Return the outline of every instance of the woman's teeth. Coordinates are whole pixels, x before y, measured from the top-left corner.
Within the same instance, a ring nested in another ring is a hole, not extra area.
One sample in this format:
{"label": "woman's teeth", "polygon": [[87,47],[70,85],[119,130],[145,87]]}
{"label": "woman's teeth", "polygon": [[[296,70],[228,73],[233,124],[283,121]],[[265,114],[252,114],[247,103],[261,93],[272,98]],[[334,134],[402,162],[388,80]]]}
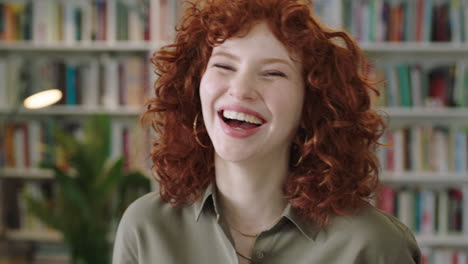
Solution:
{"label": "woman's teeth", "polygon": [[258,118],[254,116],[248,114],[242,113],[237,112],[228,110],[224,110],[223,113],[223,117],[230,119],[233,119],[246,122],[253,123],[253,124],[262,125],[262,121]]}

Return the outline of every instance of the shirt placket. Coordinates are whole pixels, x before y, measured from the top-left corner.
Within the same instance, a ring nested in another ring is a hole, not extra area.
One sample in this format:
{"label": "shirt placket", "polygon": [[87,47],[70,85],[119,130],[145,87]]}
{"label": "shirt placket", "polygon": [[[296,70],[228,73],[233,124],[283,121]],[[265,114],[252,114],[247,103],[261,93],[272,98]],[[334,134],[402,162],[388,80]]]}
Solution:
{"label": "shirt placket", "polygon": [[275,243],[280,236],[282,228],[284,228],[284,221],[281,221],[274,226],[274,227],[267,231],[261,233],[257,238],[253,248],[252,255],[252,264],[258,264],[267,263],[272,263],[273,249]]}

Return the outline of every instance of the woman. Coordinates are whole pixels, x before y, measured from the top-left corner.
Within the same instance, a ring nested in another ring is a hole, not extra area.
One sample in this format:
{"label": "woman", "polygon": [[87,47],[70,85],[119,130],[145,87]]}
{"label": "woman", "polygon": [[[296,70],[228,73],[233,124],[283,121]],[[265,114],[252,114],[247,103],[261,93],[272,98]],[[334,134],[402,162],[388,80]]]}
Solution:
{"label": "woman", "polygon": [[174,43],[159,50],[153,58],[159,78],[156,84],[156,96],[150,100],[144,118],[151,120],[158,137],[154,144],[152,158],[160,189],[159,195],[151,193],[134,202],[124,214],[117,233],[114,254],[114,264],[127,263],[263,263],[380,263],[420,263],[420,253],[412,233],[395,218],[376,209],[368,203],[378,185],[378,161],[373,153],[384,128],[384,121],[370,107],[370,92],[378,92],[363,74],[365,62],[359,49],[346,33],[325,28],[311,15],[308,4],[293,0],[213,0],[192,2],[185,12]]}

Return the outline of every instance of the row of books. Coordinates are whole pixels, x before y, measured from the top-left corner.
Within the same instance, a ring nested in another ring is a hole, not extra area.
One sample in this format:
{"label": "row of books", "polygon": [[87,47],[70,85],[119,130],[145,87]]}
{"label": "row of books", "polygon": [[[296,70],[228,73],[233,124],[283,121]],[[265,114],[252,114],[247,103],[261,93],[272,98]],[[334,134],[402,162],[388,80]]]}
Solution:
{"label": "row of books", "polygon": [[65,244],[59,243],[38,243],[34,249],[33,258],[31,264],[69,264],[71,261],[71,253],[69,248]]}
{"label": "row of books", "polygon": [[26,200],[27,196],[37,199],[48,199],[53,196],[55,186],[49,181],[44,181],[40,182],[36,181],[22,181],[14,179],[15,180],[9,180],[2,183],[3,190],[2,191],[2,199],[5,199],[4,208],[5,218],[6,222],[5,223],[7,230],[20,230],[25,232],[45,234],[43,235],[56,233],[57,232],[44,224],[33,215],[27,205]]}
{"label": "row of books", "polygon": [[468,107],[468,70],[467,63],[463,61],[450,64],[440,64],[432,65],[428,63],[424,64],[414,63],[406,63],[378,65],[373,68],[371,67],[369,73],[372,78],[378,81],[385,81],[380,83],[381,96],[375,99],[376,106],[393,107]]}
{"label": "row of books", "polygon": [[374,0],[370,1],[366,0],[319,0],[315,2],[316,11],[318,14],[327,25],[333,28],[340,28],[344,29],[353,35],[356,40],[364,42],[380,42],[384,41],[397,42],[463,42],[468,41],[468,29],[467,25],[468,17],[468,2],[461,0]]}
{"label": "row of books", "polygon": [[417,234],[437,235],[458,234],[468,234],[468,204],[466,200],[468,196],[468,188],[431,189],[427,188],[420,189],[418,188],[403,188],[397,189],[384,185],[380,191],[377,203],[377,207],[382,210],[397,217]]}
{"label": "row of books", "polygon": [[18,105],[28,95],[48,89],[60,89],[64,95],[59,103],[65,105],[81,105],[91,107],[97,106],[114,107],[121,105],[142,106],[149,91],[150,76],[148,59],[142,56],[133,55],[121,56],[115,56],[103,55],[97,58],[82,56],[53,57],[47,56],[24,56],[10,55],[0,59],[0,105],[13,107]]}
{"label": "row of books", "polygon": [[446,248],[430,248],[424,247],[421,248],[422,258],[422,264],[468,264],[468,253],[465,251],[460,249]]}
{"label": "row of books", "polygon": [[381,146],[377,153],[383,170],[393,172],[413,171],[416,172],[443,172],[466,173],[468,170],[467,166],[468,160],[468,142],[467,144],[468,129],[464,127],[449,126],[416,125],[414,126],[405,126],[394,128],[390,128],[383,136],[381,140],[387,146]]}
{"label": "row of books", "polygon": [[115,0],[47,0],[35,1],[25,0],[19,1],[8,0],[0,2],[0,40],[9,41],[61,42],[66,43],[97,41],[129,41],[136,42],[162,40],[167,40],[173,36],[174,27],[180,12],[178,1],[172,0],[151,0],[137,1]]}
{"label": "row of books", "polygon": [[[55,127],[60,126],[64,127],[67,131],[79,137],[82,131],[82,126],[75,121],[70,121],[66,123],[51,119],[43,120],[32,120],[25,122],[13,122],[6,124],[0,140],[0,168],[25,169],[31,169],[37,167],[42,161],[50,163],[54,163],[66,165],[65,158],[54,146],[55,144],[53,135]],[[113,120],[112,127],[109,137],[111,141],[109,153],[109,158],[113,159],[122,156],[124,157],[126,169],[138,169],[144,172],[149,172],[149,153],[150,141],[149,134],[139,126],[136,126],[125,121]]]}
{"label": "row of books", "polygon": [[0,240],[0,263],[5,264],[26,264],[30,262],[28,257],[31,250],[31,246],[24,242]]}

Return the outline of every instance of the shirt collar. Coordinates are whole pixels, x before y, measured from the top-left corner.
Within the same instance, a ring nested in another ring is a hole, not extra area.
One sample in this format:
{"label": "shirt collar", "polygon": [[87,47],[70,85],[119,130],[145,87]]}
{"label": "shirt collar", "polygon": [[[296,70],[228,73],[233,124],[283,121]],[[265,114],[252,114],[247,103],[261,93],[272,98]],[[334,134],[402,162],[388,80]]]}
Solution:
{"label": "shirt collar", "polygon": [[[318,227],[315,227],[308,221],[302,218],[291,205],[289,202],[283,211],[282,217],[286,218],[305,236],[310,240],[314,241],[319,231]],[[199,222],[198,221],[201,214],[203,210],[206,210],[207,205],[211,201],[213,205],[214,210],[218,219],[220,218],[219,211],[217,206],[216,191],[215,185],[212,181],[207,187],[203,196],[202,199],[194,203],[195,221]]]}
{"label": "shirt collar", "polygon": [[202,199],[195,202],[193,206],[195,211],[195,220],[198,222],[200,216],[202,212],[208,203],[207,201],[211,201],[213,204],[214,209],[217,217],[219,220],[219,211],[217,207],[216,198],[216,193],[215,186],[213,182],[211,182],[207,187],[203,196]]}
{"label": "shirt collar", "polygon": [[290,203],[288,203],[282,214],[282,216],[286,218],[305,236],[310,240],[315,241],[316,236],[319,232],[319,228],[313,226],[309,219],[309,221],[308,221],[300,216],[296,210],[292,207]]}

